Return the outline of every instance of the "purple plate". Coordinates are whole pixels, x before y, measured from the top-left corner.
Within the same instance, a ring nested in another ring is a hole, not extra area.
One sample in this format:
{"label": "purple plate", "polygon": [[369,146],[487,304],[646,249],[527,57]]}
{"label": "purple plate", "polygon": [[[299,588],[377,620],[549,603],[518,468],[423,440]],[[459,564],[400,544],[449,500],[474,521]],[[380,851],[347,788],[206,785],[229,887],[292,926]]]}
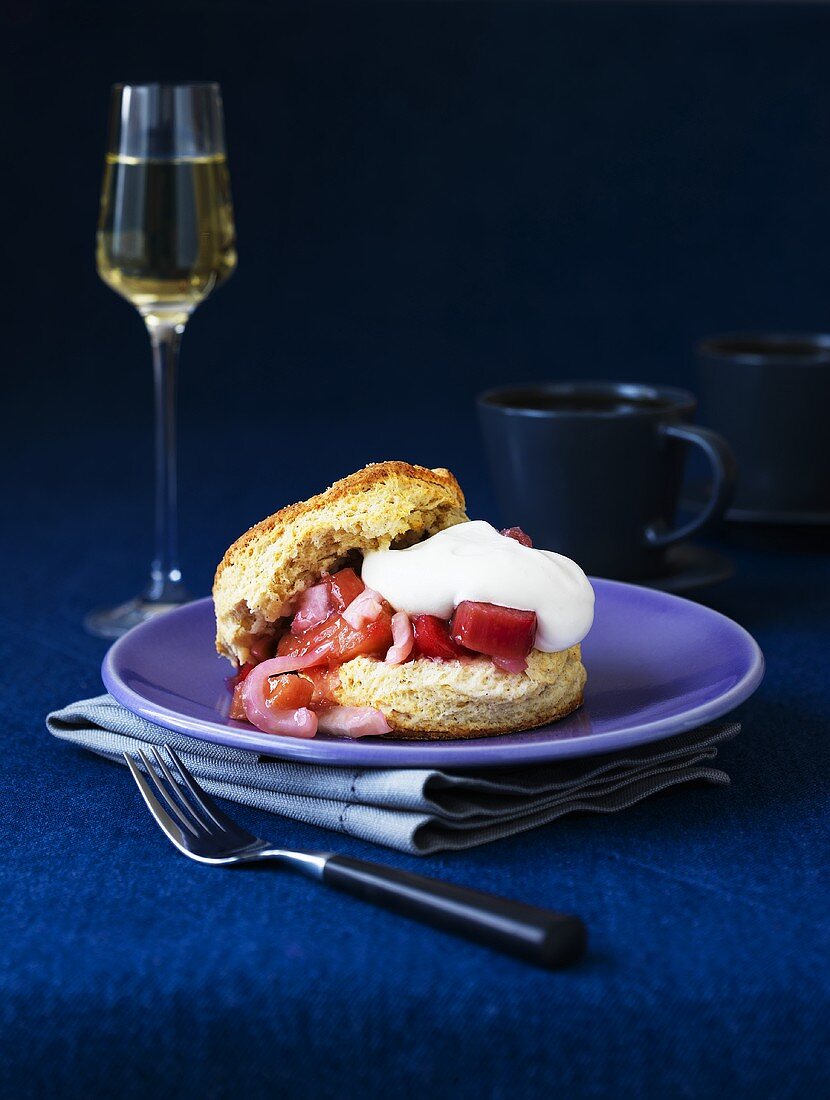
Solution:
{"label": "purple plate", "polygon": [[134,628],[111,647],[101,668],[106,688],[122,705],[147,720],[194,737],[285,759],[358,767],[503,766],[604,753],[666,738],[725,715],[751,695],[762,679],[765,661],[756,642],[742,627],[711,609],[663,592],[607,580],[592,580],[597,596],[595,625],[583,644],[583,659],[589,673],[584,706],[571,715],[547,727],[516,734],[469,740],[419,742],[371,738],[351,740],[322,735],[309,740],[269,735],[227,717],[230,701],[225,681],[231,666],[214,652],[213,602],[208,598],[180,607]]}

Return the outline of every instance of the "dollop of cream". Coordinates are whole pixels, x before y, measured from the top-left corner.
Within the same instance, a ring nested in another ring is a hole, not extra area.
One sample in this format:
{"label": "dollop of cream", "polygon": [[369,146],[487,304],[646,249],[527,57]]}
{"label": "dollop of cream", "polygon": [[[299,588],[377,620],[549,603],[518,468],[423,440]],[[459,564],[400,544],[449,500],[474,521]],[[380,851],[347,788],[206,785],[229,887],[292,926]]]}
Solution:
{"label": "dollop of cream", "polygon": [[582,640],[593,625],[594,592],[583,570],[571,559],[550,551],[527,547],[501,534],[486,521],[471,521],[448,528],[405,550],[370,551],[364,558],[362,577],[365,584],[382,595],[397,611],[406,611],[409,615],[430,614],[447,620],[462,600],[478,601],[537,612],[536,648],[550,653],[565,649]]}

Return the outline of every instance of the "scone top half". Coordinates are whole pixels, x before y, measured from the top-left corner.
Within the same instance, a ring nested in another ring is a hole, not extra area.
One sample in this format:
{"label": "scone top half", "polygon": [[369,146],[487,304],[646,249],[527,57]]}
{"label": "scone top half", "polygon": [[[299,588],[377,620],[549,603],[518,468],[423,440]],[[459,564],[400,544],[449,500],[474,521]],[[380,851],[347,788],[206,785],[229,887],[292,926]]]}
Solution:
{"label": "scone top half", "polygon": [[323,493],[283,509],[252,527],[228,549],[217,569],[213,590],[217,627],[216,648],[219,653],[242,665],[250,658],[250,646],[259,639],[274,635],[291,612],[292,602],[326,572],[333,572],[373,549],[402,549],[453,525],[467,521],[464,496],[456,479],[447,469],[430,469],[398,461],[387,461],[368,466],[334,483]]}

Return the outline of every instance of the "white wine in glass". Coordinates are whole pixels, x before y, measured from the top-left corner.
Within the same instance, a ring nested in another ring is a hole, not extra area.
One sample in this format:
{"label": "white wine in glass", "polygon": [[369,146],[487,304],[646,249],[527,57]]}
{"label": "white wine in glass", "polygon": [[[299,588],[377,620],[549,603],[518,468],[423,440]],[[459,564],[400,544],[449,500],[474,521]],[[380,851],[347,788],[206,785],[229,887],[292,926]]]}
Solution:
{"label": "white wine in glass", "polygon": [[159,85],[115,85],[112,94],[109,139],[100,204],[96,257],[100,278],[137,308],[149,331],[154,363],[156,434],[155,459],[155,553],[148,586],[141,595],[117,607],[91,612],[86,619],[87,630],[99,636],[116,637],[148,617],[187,601],[178,560],[176,479],[175,404],[179,343],[190,315],[199,303],[230,276],[236,265],[236,242],[225,147],[220,88],[215,84]]}

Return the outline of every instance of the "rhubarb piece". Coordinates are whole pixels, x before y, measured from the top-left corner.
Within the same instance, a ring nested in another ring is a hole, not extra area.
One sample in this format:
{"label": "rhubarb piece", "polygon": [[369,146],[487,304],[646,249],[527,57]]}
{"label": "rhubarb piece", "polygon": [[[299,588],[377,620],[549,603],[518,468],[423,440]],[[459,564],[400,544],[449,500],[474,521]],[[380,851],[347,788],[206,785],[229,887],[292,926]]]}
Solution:
{"label": "rhubarb piece", "polygon": [[400,611],[393,614],[392,621],[393,644],[388,651],[385,658],[387,664],[395,665],[404,663],[411,654],[414,643],[414,637],[412,625],[409,617],[406,612]]}
{"label": "rhubarb piece", "polygon": [[318,728],[318,715],[308,708],[286,710],[263,708],[257,703],[247,703],[246,712],[248,721],[263,732],[271,734],[309,739],[314,737]]}
{"label": "rhubarb piece", "polygon": [[325,622],[334,613],[342,613],[361,595],[365,587],[352,568],[345,568],[332,575],[325,575],[319,584],[312,586],[304,591],[297,600],[297,610],[291,625],[292,634],[299,636]]}
{"label": "rhubarb piece", "polygon": [[[315,687],[310,681],[292,673],[288,674],[270,675],[262,688],[264,705],[273,709],[290,710],[307,707],[312,703]],[[244,721],[247,717],[245,706],[245,678],[237,683],[229,712],[229,718]]]}
{"label": "rhubarb piece", "polygon": [[344,568],[334,574],[328,575],[323,580],[328,586],[334,608],[342,613],[356,598],[364,590],[365,586],[352,568]]}
{"label": "rhubarb piece", "polygon": [[234,675],[226,677],[225,681],[228,689],[231,693],[235,693],[236,689],[240,683],[242,683],[255,666],[252,662],[245,662]]}
{"label": "rhubarb piece", "polygon": [[234,720],[243,721],[247,720],[244,703],[244,681],[238,681],[233,690],[233,695],[229,711],[229,717]]}
{"label": "rhubarb piece", "polygon": [[257,664],[272,657],[276,649],[276,638],[272,636],[257,638],[251,645],[249,650],[250,656],[250,663]]}
{"label": "rhubarb piece", "polygon": [[322,623],[334,612],[335,608],[330,587],[327,583],[320,583],[305,590],[299,597],[297,601],[297,610],[291,625],[291,632],[296,635],[302,634],[306,631]]}
{"label": "rhubarb piece", "polygon": [[300,675],[311,684],[313,693],[309,705],[312,709],[316,709],[334,706],[337,702],[334,692],[340,679],[337,670],[326,667],[314,667],[303,670]]}
{"label": "rhubarb piece", "polygon": [[514,674],[520,674],[526,672],[528,665],[527,660],[523,658],[509,658],[493,657],[492,661],[494,665],[503,671]]}
{"label": "rhubarb piece", "polygon": [[533,544],[532,539],[519,527],[516,526],[504,529],[499,532],[504,536],[515,540],[524,546],[532,548]]}
{"label": "rhubarb piece", "polygon": [[423,614],[410,617],[414,636],[413,655],[419,657],[447,660],[458,659],[466,653],[451,637],[448,623],[436,616]]}
{"label": "rhubarb piece", "polygon": [[343,620],[351,627],[356,630],[360,629],[378,619],[384,609],[383,597],[377,592],[369,588],[364,588],[362,592],[356,597],[342,613]]}
{"label": "rhubarb piece", "polygon": [[[270,696],[269,677],[277,660],[271,660],[260,663],[246,679],[240,690],[246,718],[254,726],[267,733],[304,738],[311,738],[316,734],[318,724],[317,715],[307,707],[289,708],[274,706]],[[284,697],[285,688],[277,687],[274,701]],[[308,694],[308,684],[303,680],[301,690]]]}
{"label": "rhubarb piece", "polygon": [[476,652],[499,658],[518,659],[526,658],[533,646],[536,630],[536,613],[482,602],[464,601],[456,608],[449,633],[456,644],[461,645]]}
{"label": "rhubarb piece", "polygon": [[384,656],[393,642],[391,623],[392,615],[385,604],[377,618],[358,629],[353,628],[339,615],[332,616],[323,624],[298,637],[288,633],[279,640],[277,661],[285,660],[281,667],[272,669],[275,673],[327,664],[331,666],[343,663],[359,655],[369,655]]}
{"label": "rhubarb piece", "polygon": [[258,669],[268,665],[267,675],[272,676],[295,672],[325,663],[328,658],[328,648],[321,651],[312,648],[302,652],[290,651],[283,655],[279,650],[283,645],[285,639],[291,639],[292,635],[288,633],[280,640],[277,656],[257,667]]}
{"label": "rhubarb piece", "polygon": [[391,731],[391,727],[380,710],[364,707],[335,706],[320,711],[318,717],[318,727],[320,731],[355,738],[366,736],[377,736]]}
{"label": "rhubarb piece", "polygon": [[266,705],[278,709],[296,709],[309,706],[313,695],[313,685],[307,680],[296,674],[283,674],[270,677],[267,684],[266,697]]}

